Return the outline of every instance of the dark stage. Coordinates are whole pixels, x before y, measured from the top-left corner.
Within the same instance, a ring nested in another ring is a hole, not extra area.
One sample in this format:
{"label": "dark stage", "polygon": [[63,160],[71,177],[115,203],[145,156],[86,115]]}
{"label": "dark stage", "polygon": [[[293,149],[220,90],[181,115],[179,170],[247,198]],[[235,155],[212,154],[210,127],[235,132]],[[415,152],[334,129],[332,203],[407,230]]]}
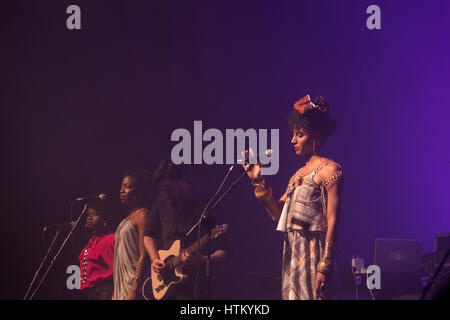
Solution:
{"label": "dark stage", "polygon": [[[2,170],[1,189],[1,299],[22,300],[56,229],[42,233],[44,226],[77,219],[83,203],[76,203],[71,214],[71,201],[78,197],[105,193],[113,206],[112,231],[127,215],[118,199],[124,173],[131,168],[156,169],[160,160],[172,157],[177,142],[170,138],[177,128],[192,134],[190,164],[184,164],[187,177],[206,200],[212,196],[230,167],[227,159],[237,160],[226,145],[226,131],[232,129],[278,131],[275,157],[278,162],[276,173],[264,176],[277,198],[282,196],[290,178],[305,162],[292,148],[288,117],[296,101],[307,94],[326,97],[338,128],[323,146],[323,155],[341,164],[345,177],[342,187],[336,263],[340,277],[340,290],[335,299],[417,299],[437,268],[449,243],[442,239],[436,252],[436,243],[450,231],[450,148],[449,104],[450,98],[450,1],[365,1],[361,0],[237,1],[22,1],[5,0],[0,2],[0,90]],[[218,206],[215,217],[218,223],[228,223],[228,261],[213,270],[211,299],[280,300],[283,235],[255,198],[249,178],[245,177]],[[80,264],[77,257],[89,238],[81,226],[74,233],[34,299],[78,299],[78,292],[67,288],[67,266]],[[364,258],[364,266],[381,265],[381,289],[367,290],[366,275],[352,275],[352,257]],[[205,134],[213,129],[223,135],[222,150],[216,149],[216,163],[208,163]],[[72,4],[80,9],[80,29],[70,29],[74,24],[66,10]],[[448,279],[448,262],[439,274],[440,286]],[[371,19],[370,5],[378,6],[380,21]],[[244,170],[236,166],[229,181],[235,180]],[[375,239],[395,239],[400,241],[386,244]],[[273,135],[266,148],[275,149]],[[391,267],[388,260],[404,261]],[[439,294],[436,285],[428,297]]]}

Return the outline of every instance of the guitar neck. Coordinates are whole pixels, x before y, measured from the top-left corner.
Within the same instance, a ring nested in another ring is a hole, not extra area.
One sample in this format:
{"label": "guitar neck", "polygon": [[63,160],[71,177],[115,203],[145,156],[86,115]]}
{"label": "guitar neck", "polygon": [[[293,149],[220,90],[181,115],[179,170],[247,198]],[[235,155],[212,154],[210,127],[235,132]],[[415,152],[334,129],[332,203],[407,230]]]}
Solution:
{"label": "guitar neck", "polygon": [[189,253],[190,254],[191,254],[197,251],[206,244],[208,239],[208,235],[206,234],[199,240],[191,245],[186,249],[184,251]]}
{"label": "guitar neck", "polygon": [[181,259],[182,253],[186,252],[190,254],[192,254],[196,252],[207,243],[208,238],[208,234],[207,234],[202,237],[202,238],[191,245],[181,252],[180,255],[176,256],[173,260],[173,267],[174,267],[178,266],[181,262]]}

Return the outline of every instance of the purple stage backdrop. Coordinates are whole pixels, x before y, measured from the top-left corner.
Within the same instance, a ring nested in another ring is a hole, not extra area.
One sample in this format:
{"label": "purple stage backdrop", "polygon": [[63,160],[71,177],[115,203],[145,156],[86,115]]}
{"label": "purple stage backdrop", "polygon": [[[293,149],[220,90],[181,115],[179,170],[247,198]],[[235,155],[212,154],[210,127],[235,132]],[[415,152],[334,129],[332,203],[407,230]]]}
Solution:
{"label": "purple stage backdrop", "polygon": [[[125,216],[119,207],[118,193],[122,175],[127,168],[142,167],[154,169],[161,158],[169,158],[175,143],[170,141],[172,130],[186,127],[192,134],[195,120],[202,121],[203,129],[280,129],[280,168],[278,174],[267,178],[277,196],[281,196],[290,177],[303,163],[291,147],[287,119],[294,102],[305,94],[324,95],[338,124],[336,132],[325,144],[324,154],[342,165],[345,175],[339,232],[340,266],[350,269],[351,254],[357,254],[372,262],[375,238],[419,239],[423,241],[422,253],[433,251],[435,233],[450,232],[450,152],[448,147],[450,84],[450,1],[332,1],[96,1],[4,1],[0,5],[0,97],[2,129],[2,190],[1,213],[2,290],[0,298],[13,299],[22,298],[45,249],[41,234],[43,225],[70,220],[70,202],[74,197],[102,192],[107,193],[117,207],[116,223]],[[257,299],[279,299],[279,291],[262,289],[259,281],[267,275],[280,273],[283,235],[275,230],[276,226],[255,199],[249,181],[245,178],[220,206],[218,221],[230,224],[230,261],[214,272],[214,298]],[[188,176],[205,197],[211,196],[225,174],[229,165],[188,165]],[[58,298],[64,291],[65,267],[76,260],[77,243],[69,246],[40,294],[41,298]],[[68,30],[66,9],[71,3],[81,7],[81,30]],[[381,30],[368,30],[366,8],[374,3],[381,8]]]}

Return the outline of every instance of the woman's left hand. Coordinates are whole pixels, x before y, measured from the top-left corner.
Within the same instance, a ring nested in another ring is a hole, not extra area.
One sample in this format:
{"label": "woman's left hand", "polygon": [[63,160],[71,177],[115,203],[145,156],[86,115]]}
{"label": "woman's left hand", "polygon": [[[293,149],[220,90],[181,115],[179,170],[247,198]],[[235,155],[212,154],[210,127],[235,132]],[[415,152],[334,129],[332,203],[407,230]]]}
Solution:
{"label": "woman's left hand", "polygon": [[181,261],[189,265],[198,265],[203,263],[206,261],[206,257],[202,255],[198,254],[190,254],[187,252],[185,252],[182,254]]}
{"label": "woman's left hand", "polygon": [[326,277],[323,273],[317,272],[316,271],[315,284],[315,288],[316,294],[317,296],[320,292],[324,290],[325,285]]}

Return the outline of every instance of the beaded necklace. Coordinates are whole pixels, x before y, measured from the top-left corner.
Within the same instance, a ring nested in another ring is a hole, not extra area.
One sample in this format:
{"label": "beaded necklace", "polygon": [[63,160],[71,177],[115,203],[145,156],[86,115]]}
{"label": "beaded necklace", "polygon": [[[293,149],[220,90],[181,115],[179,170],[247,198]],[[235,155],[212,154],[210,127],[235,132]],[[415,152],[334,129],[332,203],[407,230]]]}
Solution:
{"label": "beaded necklace", "polygon": [[300,174],[300,171],[305,168],[306,168],[306,166],[299,169],[291,178],[289,182],[288,188],[296,181],[302,179],[307,176],[313,173],[318,171],[327,165],[330,161],[326,161],[325,163],[321,163],[313,170],[312,170],[305,174]]}

